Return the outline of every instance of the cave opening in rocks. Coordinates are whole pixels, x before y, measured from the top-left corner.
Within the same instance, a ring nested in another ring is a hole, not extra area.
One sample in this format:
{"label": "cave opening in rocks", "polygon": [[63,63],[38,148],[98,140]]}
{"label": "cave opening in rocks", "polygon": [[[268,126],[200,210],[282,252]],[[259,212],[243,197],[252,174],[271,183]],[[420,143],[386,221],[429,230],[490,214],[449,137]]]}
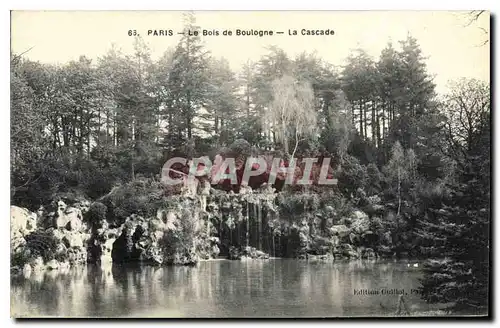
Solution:
{"label": "cave opening in rocks", "polygon": [[111,255],[113,262],[118,263],[122,263],[139,261],[142,250],[137,248],[137,243],[144,234],[144,229],[141,225],[137,225],[133,230],[131,229],[125,228],[120,235],[113,244],[112,247]]}

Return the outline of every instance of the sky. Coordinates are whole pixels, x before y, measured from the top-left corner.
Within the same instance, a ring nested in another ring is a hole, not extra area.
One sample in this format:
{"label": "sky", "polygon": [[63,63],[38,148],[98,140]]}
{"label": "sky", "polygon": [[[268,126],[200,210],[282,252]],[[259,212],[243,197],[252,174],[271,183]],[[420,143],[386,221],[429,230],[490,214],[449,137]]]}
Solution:
{"label": "sky", "polygon": [[[244,63],[257,60],[266,53],[266,46],[273,45],[280,47],[292,57],[303,52],[315,52],[317,56],[334,65],[342,65],[352,49],[363,48],[375,61],[390,40],[397,46],[397,41],[405,39],[408,33],[417,39],[427,60],[428,72],[434,76],[438,93],[446,92],[448,81],[464,77],[475,78],[489,82],[490,70],[490,44],[482,45],[489,37],[489,12],[484,13],[478,21],[466,26],[469,21],[465,12],[451,11],[301,11],[205,11],[195,13],[197,23],[202,29],[219,31],[219,36],[201,36],[205,46],[215,57],[226,57],[234,71],[239,71]],[[29,59],[47,63],[61,64],[77,59],[82,55],[95,59],[105,54],[113,44],[125,53],[133,53],[133,37],[128,35],[128,30],[135,30],[144,40],[150,48],[153,58],[157,58],[179,41],[183,25],[182,12],[174,11],[13,11],[11,15],[11,52],[21,53],[31,48],[24,56]],[[247,30],[251,29],[281,31],[286,33],[272,36],[234,36],[236,29]],[[301,29],[331,29],[336,33],[332,36],[301,36]],[[148,30],[169,30],[173,30],[173,36],[148,36]],[[233,36],[222,36],[223,30],[233,30]],[[288,30],[297,30],[298,36],[288,36]]]}

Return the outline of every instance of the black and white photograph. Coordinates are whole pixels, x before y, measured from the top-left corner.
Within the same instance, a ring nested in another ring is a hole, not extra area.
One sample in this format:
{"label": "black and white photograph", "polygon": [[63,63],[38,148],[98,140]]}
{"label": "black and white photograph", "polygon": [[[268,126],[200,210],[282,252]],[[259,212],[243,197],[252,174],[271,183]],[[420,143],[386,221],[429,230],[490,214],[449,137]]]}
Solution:
{"label": "black and white photograph", "polygon": [[491,173],[490,10],[414,11],[88,11],[11,10],[10,45],[10,314],[12,318],[405,318],[487,318],[491,316]]}

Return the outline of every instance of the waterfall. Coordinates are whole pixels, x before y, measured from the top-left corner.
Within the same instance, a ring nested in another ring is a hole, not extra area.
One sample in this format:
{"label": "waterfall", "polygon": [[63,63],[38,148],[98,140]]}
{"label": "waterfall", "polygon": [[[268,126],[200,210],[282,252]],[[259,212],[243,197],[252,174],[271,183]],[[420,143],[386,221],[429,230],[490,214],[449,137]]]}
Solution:
{"label": "waterfall", "polygon": [[[276,220],[277,222],[275,215],[277,215],[273,212],[271,210],[268,214],[267,226],[271,234],[271,244],[269,248],[269,250],[270,252],[272,248],[272,253],[273,257],[276,257],[275,237],[276,225]],[[269,222],[272,222],[272,227],[270,230]],[[269,240],[269,237],[266,239]]]}
{"label": "waterfall", "polygon": [[275,242],[274,233],[274,229],[273,227],[272,234],[272,243],[273,257],[276,257],[275,250]]}
{"label": "waterfall", "polygon": [[258,233],[258,249],[261,250],[262,250],[262,210],[259,198],[257,201],[256,207],[257,205],[257,215]]}
{"label": "waterfall", "polygon": [[246,205],[246,246],[249,247],[249,240],[250,234],[249,236],[250,225],[249,208],[249,204],[247,200]]}
{"label": "waterfall", "polygon": [[222,237],[223,229],[222,231],[223,227],[223,217],[221,214],[221,218],[219,220],[219,242],[222,242],[223,236]]}
{"label": "waterfall", "polygon": [[[234,245],[233,244],[233,229],[231,224],[229,227],[230,241],[229,247],[230,246]],[[221,239],[222,241],[222,238]]]}
{"label": "waterfall", "polygon": [[[207,232],[206,230],[207,236],[207,238],[209,238],[211,237],[210,228],[210,214],[209,216],[207,212],[206,214],[206,196],[200,196],[200,199],[202,210],[205,214],[206,216],[206,222],[207,228],[206,226]],[[205,199],[202,198],[205,197]]]}

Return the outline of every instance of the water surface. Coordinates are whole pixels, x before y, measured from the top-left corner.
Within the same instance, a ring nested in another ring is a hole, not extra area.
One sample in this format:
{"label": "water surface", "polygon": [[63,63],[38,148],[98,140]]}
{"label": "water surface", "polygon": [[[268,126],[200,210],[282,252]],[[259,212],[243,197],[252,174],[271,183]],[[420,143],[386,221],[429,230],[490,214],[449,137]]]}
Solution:
{"label": "water surface", "polygon": [[[404,290],[406,303],[413,313],[431,310],[412,290],[418,288],[421,275],[420,268],[409,265],[407,261],[360,261],[325,263],[315,263],[284,259],[271,260],[230,261],[222,260],[202,262],[196,267],[111,266],[103,268],[92,266],[74,268],[64,273],[54,271],[33,275],[29,279],[18,277],[11,279],[11,311],[13,316],[114,317],[315,317],[378,316],[393,315],[397,308],[399,295],[385,293]],[[369,294],[377,291],[378,295]]]}

